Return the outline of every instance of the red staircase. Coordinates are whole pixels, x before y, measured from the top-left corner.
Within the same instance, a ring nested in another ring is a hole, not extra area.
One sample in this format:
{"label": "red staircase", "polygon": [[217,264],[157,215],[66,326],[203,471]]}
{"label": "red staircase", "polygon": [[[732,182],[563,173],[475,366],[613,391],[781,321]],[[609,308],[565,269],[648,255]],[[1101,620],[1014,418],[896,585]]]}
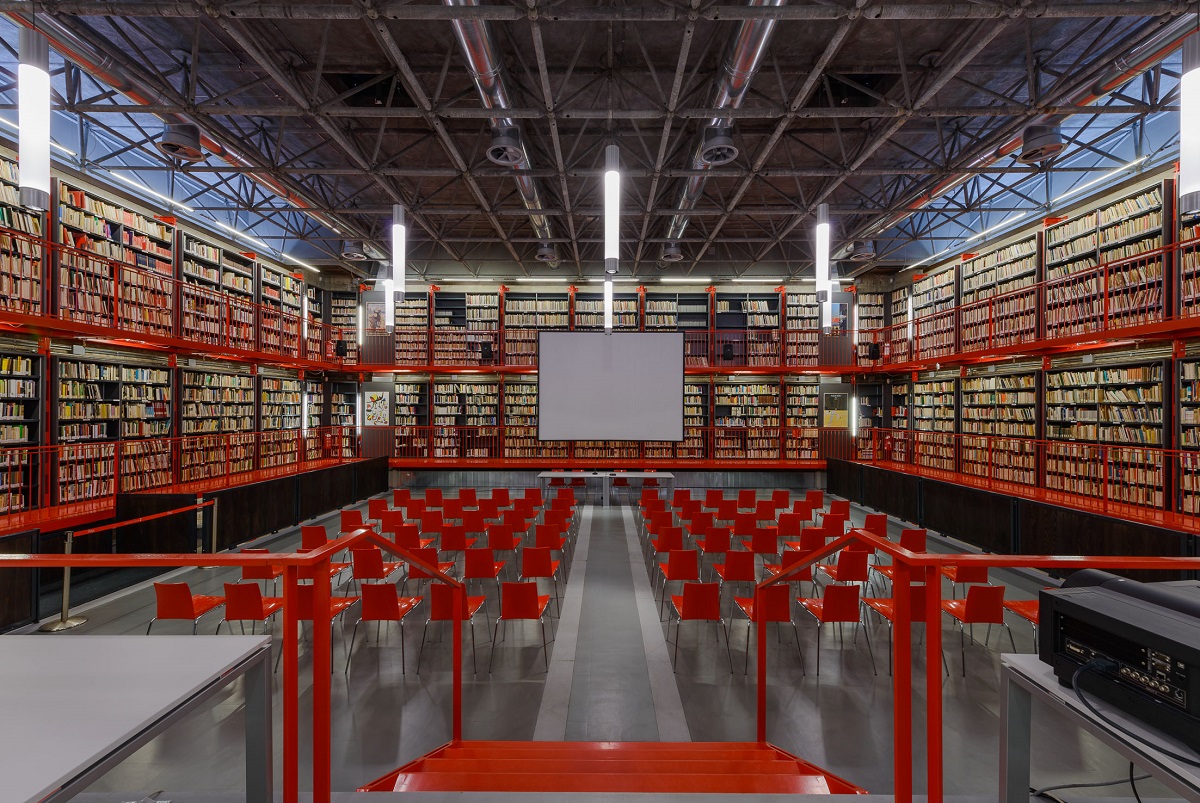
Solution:
{"label": "red staircase", "polygon": [[446,745],[365,786],[358,791],[441,792],[558,792],[788,794],[863,794],[867,792],[769,744],[726,742],[668,743],[656,742],[521,742],[465,741]]}

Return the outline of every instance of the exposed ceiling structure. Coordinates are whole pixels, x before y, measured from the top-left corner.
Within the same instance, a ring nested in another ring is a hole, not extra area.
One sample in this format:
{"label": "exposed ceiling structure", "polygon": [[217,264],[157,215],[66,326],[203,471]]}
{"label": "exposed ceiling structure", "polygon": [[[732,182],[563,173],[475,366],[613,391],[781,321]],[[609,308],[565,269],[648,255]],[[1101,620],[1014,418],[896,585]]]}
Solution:
{"label": "exposed ceiling structure", "polygon": [[[1179,72],[1163,62],[1196,25],[1197,3],[1056,1],[904,2],[751,0],[747,3],[651,0],[618,3],[446,0],[444,4],[355,0],[269,3],[243,0],[0,1],[14,23],[4,31],[0,68],[9,79],[0,113],[13,119],[16,24],[37,24],[66,63],[55,79],[78,159],[89,169],[129,169],[144,183],[211,217],[316,264],[335,262],[350,240],[383,257],[393,203],[409,210],[411,270],[423,278],[552,276],[570,281],[602,273],[602,152],[610,142],[620,145],[625,179],[621,272],[638,278],[812,275],[810,231],[817,203],[830,204],[836,246],[869,240],[876,256],[857,265],[858,272],[909,265],[1016,215],[1048,210],[1057,196],[1137,157],[1144,166],[1171,158]],[[196,122],[205,134],[208,157],[193,166],[171,163],[154,146],[163,122]],[[1030,122],[1059,127],[1066,147],[1042,163],[1018,162],[1022,131]]]}

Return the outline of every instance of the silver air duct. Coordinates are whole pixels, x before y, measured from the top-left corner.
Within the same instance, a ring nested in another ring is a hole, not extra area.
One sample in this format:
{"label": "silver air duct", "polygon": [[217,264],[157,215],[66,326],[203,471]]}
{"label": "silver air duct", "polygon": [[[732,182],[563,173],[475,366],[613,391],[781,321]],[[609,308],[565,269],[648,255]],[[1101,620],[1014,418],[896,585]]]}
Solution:
{"label": "silver air duct", "polygon": [[[773,19],[742,20],[727,46],[710,104],[713,109],[736,109],[740,107],[760,65],[776,23]],[[737,157],[738,151],[731,137],[733,119],[716,117],[706,122],[690,163],[690,170],[706,170],[711,167],[727,164]],[[679,261],[683,257],[677,243],[683,236],[688,224],[688,215],[677,214],[671,218],[666,235],[669,242],[660,257],[661,261]],[[692,210],[701,197],[707,178],[701,174],[689,177],[679,193],[676,209]],[[750,0],[748,5],[754,7],[778,7],[786,4],[786,0]]]}
{"label": "silver air duct", "polygon": [[[484,107],[502,111],[512,107],[512,103],[505,82],[503,68],[489,23],[485,20],[454,19],[451,24],[468,69],[471,74]],[[531,163],[516,121],[509,117],[498,116],[491,118],[492,140],[486,156],[492,162],[520,171],[531,169]],[[536,180],[528,176],[517,174],[514,178],[518,192],[526,209],[539,210],[544,208]],[[541,213],[529,216],[536,237],[544,241],[553,240],[553,232],[547,217]],[[552,246],[542,246],[537,255],[538,261],[557,262]],[[446,6],[479,6],[478,0],[442,0]],[[545,259],[545,248],[550,248],[552,256]]]}

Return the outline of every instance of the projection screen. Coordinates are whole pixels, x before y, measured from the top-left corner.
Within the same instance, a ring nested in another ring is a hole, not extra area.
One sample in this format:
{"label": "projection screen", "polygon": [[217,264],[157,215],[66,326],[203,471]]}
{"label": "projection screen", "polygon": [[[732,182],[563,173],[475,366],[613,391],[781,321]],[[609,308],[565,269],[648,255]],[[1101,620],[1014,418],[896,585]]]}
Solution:
{"label": "projection screen", "polygon": [[538,361],[538,440],[683,441],[684,401],[684,333],[619,332],[607,335],[602,332],[539,332]]}

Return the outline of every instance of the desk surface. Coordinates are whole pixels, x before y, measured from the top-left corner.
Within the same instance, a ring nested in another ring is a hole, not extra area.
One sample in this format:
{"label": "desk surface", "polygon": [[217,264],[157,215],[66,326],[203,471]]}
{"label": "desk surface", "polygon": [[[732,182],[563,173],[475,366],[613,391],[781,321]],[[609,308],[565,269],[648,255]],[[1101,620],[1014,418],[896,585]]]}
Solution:
{"label": "desk surface", "polygon": [[[1098,719],[1080,703],[1072,688],[1060,685],[1051,667],[1035,655],[1021,654],[1004,654],[1001,658],[1002,670],[1007,671],[1010,679],[1031,692],[1036,699],[1055,704],[1057,709],[1129,760],[1159,778],[1164,784],[1188,798],[1195,799],[1200,792],[1200,768],[1189,766],[1165,755],[1160,751],[1120,733]],[[1150,728],[1102,700],[1089,695],[1088,700],[1104,715],[1121,726],[1172,752],[1188,757],[1197,755],[1192,749],[1157,730]]]}
{"label": "desk surface", "polygon": [[606,477],[611,478],[619,477],[637,479],[657,478],[662,479],[674,479],[674,475],[668,472],[598,471],[576,471],[553,470],[540,472],[538,476],[540,479],[559,478],[574,478],[579,477],[583,478],[594,477],[602,478]]}
{"label": "desk surface", "polygon": [[0,636],[0,768],[5,800],[39,801],[137,735],[271,642],[268,638],[253,636],[41,636]]}

